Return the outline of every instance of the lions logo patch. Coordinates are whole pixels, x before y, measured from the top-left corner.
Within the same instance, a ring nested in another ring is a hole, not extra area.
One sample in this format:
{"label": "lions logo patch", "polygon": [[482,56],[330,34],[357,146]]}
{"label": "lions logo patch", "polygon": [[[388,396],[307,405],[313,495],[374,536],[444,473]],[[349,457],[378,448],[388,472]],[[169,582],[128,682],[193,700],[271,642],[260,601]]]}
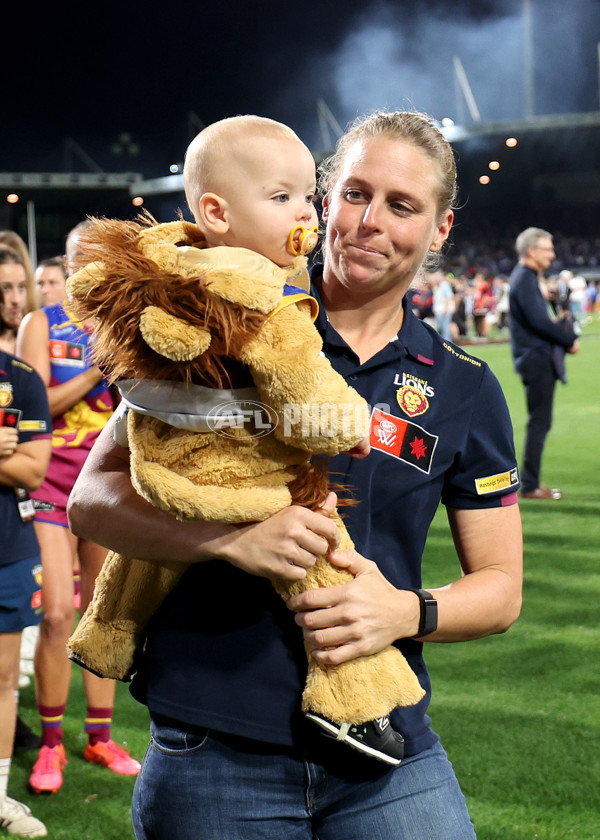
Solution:
{"label": "lions logo patch", "polygon": [[429,409],[429,402],[427,398],[421,391],[414,387],[409,385],[405,385],[398,390],[396,395],[399,406],[408,416],[412,417],[424,414]]}
{"label": "lions logo patch", "polygon": [[11,405],[13,401],[13,394],[12,387],[11,383],[0,383],[0,407],[5,408]]}

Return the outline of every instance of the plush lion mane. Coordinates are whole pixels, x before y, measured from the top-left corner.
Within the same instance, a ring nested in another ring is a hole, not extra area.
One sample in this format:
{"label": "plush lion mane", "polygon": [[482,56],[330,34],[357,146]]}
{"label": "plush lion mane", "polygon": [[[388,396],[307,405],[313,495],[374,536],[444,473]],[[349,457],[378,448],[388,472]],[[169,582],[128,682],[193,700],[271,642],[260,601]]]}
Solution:
{"label": "plush lion mane", "polygon": [[[158,266],[142,249],[140,234],[158,224],[153,217],[146,213],[133,220],[124,220],[90,217],[90,224],[78,234],[78,248],[73,267],[77,271],[95,263],[102,265],[101,278],[91,283],[69,284],[69,311],[82,321],[92,322],[94,335],[93,358],[111,383],[121,379],[143,379],[193,382],[219,388],[252,384],[248,374],[236,360],[244,344],[258,334],[268,315],[215,295],[203,284],[203,269],[199,267],[197,276],[187,277]],[[212,339],[208,350],[188,361],[174,361],[154,351],[145,341],[140,330],[141,313],[149,306],[156,307],[192,326],[210,330]],[[294,503],[315,509],[321,506],[330,490],[339,493],[338,508],[353,505],[355,501],[344,496],[345,486],[330,482],[327,472],[328,457],[320,456],[298,466],[296,479],[288,486]],[[202,233],[196,225],[180,220],[183,239],[172,244],[203,248],[207,246]]]}
{"label": "plush lion mane", "polygon": [[[148,213],[132,220],[124,220],[89,217],[91,224],[79,233],[77,253],[73,267],[78,270],[92,263],[102,263],[103,282],[87,285],[83,291],[70,287],[69,311],[82,321],[92,321],[95,338],[92,356],[110,382],[120,379],[150,379],[200,383],[217,389],[233,385],[227,360],[237,358],[243,345],[260,331],[267,316],[237,303],[223,300],[204,286],[202,269],[192,278],[161,268],[142,251],[139,233],[158,224]],[[143,310],[151,305],[182,320],[191,326],[210,330],[212,338],[210,350],[188,361],[173,361],[152,350],[144,340],[140,331],[140,320]],[[182,220],[183,240],[173,244],[206,247],[202,232],[196,225]]]}

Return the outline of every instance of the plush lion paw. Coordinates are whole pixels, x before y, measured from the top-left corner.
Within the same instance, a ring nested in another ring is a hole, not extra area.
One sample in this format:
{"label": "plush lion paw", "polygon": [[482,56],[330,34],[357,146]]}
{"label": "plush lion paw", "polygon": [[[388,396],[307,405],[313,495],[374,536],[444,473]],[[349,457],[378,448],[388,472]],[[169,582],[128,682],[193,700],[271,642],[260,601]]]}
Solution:
{"label": "plush lion paw", "polygon": [[147,345],[157,353],[174,361],[189,361],[203,354],[211,344],[211,335],[209,331],[200,327],[195,327],[155,306],[148,306],[142,312],[140,318],[140,331]]}

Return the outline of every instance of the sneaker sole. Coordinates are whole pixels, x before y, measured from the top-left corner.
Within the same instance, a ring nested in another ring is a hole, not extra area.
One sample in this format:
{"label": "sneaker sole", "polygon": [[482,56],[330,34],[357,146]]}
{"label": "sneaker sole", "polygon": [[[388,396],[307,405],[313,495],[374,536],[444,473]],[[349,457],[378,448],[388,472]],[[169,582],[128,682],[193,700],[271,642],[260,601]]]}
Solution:
{"label": "sneaker sole", "polygon": [[33,786],[30,782],[29,787],[32,792],[37,795],[46,794],[56,794],[62,787],[62,781],[59,786],[55,788],[45,788]]}
{"label": "sneaker sole", "polygon": [[336,740],[340,743],[345,744],[357,751],[375,758],[392,766],[399,766],[402,760],[394,758],[386,754],[374,749],[363,743],[354,739],[349,735],[342,739],[337,738],[341,729],[333,724],[317,716],[310,713],[305,713],[305,717],[309,718],[321,728],[327,736]]}
{"label": "sneaker sole", "polygon": [[129,777],[136,776],[139,774],[141,767],[134,770],[123,772],[125,771],[120,771],[109,765],[102,762],[95,761],[92,759],[85,759],[90,763],[103,768],[109,770],[116,775]]}
{"label": "sneaker sole", "polygon": [[116,775],[132,777],[138,775],[141,769],[141,765],[128,771],[124,772],[116,769],[110,765],[98,759],[94,756],[84,753],[84,759],[90,763],[108,769]]}

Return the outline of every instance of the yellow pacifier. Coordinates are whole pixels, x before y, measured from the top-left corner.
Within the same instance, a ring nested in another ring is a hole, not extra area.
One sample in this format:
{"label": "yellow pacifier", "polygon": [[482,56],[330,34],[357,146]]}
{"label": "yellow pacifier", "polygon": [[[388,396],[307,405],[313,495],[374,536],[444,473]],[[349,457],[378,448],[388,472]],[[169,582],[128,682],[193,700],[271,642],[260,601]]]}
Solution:
{"label": "yellow pacifier", "polygon": [[306,228],[302,225],[296,225],[291,231],[288,240],[288,246],[290,250],[295,256],[302,255],[306,255],[314,249],[318,242],[318,227],[316,226],[310,228]]}

